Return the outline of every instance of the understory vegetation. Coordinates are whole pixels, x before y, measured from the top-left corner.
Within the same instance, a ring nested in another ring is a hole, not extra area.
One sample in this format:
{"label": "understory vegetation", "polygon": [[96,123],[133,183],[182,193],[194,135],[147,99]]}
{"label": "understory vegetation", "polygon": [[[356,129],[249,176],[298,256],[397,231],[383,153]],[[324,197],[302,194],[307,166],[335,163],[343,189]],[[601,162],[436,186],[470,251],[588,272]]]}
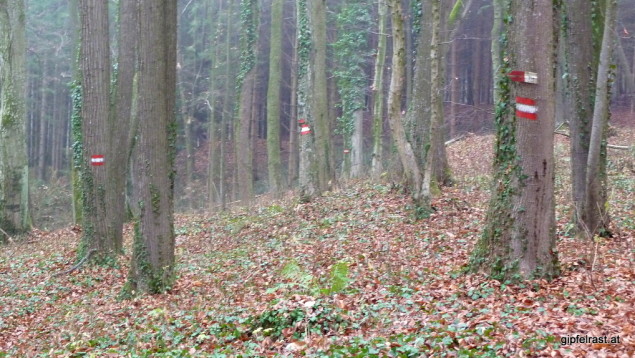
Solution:
{"label": "understory vegetation", "polygon": [[[252,357],[275,356],[344,357],[410,357],[433,356],[482,357],[523,356],[632,356],[635,352],[634,300],[635,268],[635,193],[634,152],[610,151],[610,196],[613,236],[589,242],[572,236],[569,199],[568,138],[558,136],[556,145],[557,167],[556,180],[559,258],[562,275],[552,281],[537,280],[515,285],[464,273],[469,254],[482,230],[487,202],[493,136],[471,135],[447,147],[456,185],[446,189],[433,200],[434,211],[428,219],[417,220],[412,213],[409,197],[397,183],[348,182],[308,204],[289,199],[211,215],[176,215],[178,281],[166,295],[143,296],[119,302],[131,255],[132,227],[126,227],[125,257],[114,267],[83,267],[67,274],[56,275],[72,266],[81,230],[74,226],[51,232],[36,231],[3,248],[0,254],[0,357],[26,356],[31,357]],[[574,335],[620,337],[621,344],[562,344],[561,338]],[[611,143],[634,144],[635,130],[621,127]]]}

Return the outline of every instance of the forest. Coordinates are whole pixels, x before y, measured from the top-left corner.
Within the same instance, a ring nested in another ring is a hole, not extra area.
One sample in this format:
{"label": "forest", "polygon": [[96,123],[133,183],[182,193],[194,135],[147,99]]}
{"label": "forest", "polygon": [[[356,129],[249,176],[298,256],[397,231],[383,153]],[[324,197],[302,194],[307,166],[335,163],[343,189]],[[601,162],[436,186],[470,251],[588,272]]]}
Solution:
{"label": "forest", "polygon": [[0,0],[0,357],[32,357],[630,357],[635,355],[635,5],[629,0]]}

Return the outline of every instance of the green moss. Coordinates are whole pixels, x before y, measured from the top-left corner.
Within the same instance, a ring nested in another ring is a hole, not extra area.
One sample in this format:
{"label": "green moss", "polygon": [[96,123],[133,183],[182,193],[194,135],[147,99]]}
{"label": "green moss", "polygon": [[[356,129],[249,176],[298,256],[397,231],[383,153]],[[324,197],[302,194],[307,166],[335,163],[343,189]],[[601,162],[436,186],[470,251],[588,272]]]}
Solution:
{"label": "green moss", "polygon": [[151,184],[150,187],[151,202],[153,213],[158,216],[160,213],[161,198],[161,194],[158,188],[153,184]]}

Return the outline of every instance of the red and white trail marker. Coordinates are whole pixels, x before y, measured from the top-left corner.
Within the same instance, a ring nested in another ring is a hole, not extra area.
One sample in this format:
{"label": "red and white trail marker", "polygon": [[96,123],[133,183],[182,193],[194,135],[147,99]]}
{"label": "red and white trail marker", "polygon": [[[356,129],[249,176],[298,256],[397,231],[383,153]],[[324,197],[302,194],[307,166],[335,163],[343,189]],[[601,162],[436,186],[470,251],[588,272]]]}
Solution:
{"label": "red and white trail marker", "polygon": [[350,150],[348,149],[344,149],[343,152],[345,154],[349,154],[350,152]]}
{"label": "red and white trail marker", "polygon": [[301,126],[300,133],[301,135],[305,135],[310,133],[311,131],[310,127],[306,124],[302,124]]}
{"label": "red and white trail marker", "polygon": [[533,120],[537,120],[537,112],[538,110],[536,106],[536,101],[533,99],[522,97],[516,97],[516,116],[522,118]]}
{"label": "red and white trail marker", "polygon": [[514,70],[514,71],[509,72],[508,77],[513,81],[524,83],[537,84],[538,82],[538,78],[537,73],[525,71],[520,71]]}
{"label": "red and white trail marker", "polygon": [[91,165],[94,166],[101,166],[105,164],[105,159],[104,155],[92,155],[91,158]]}

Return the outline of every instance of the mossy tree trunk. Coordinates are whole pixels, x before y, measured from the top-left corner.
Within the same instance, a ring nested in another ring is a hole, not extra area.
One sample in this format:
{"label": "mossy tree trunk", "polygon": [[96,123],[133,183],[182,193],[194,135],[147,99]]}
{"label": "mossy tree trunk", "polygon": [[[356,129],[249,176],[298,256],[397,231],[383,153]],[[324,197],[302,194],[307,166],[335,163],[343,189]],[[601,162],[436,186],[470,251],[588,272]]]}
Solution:
{"label": "mossy tree trunk", "polygon": [[237,79],[238,97],[238,116],[234,127],[236,170],[236,190],[237,198],[243,205],[247,205],[253,198],[254,193],[253,180],[252,126],[254,93],[257,79],[256,66],[256,56],[258,37],[259,10],[257,0],[241,0],[241,58],[240,71]]}
{"label": "mossy tree trunk", "polygon": [[[29,211],[29,171],[27,157],[26,132],[26,57],[25,12],[23,0],[0,0],[0,226],[7,234],[21,233],[31,229],[31,219]],[[4,234],[0,232],[0,244],[4,239]]]}
{"label": "mossy tree trunk", "polygon": [[156,2],[156,0],[139,0],[139,52],[138,113],[139,119],[138,148],[134,175],[139,189],[140,209],[139,215],[134,218],[135,226],[133,253],[128,280],[124,293],[128,294],[143,293],[160,293],[170,289],[175,277],[174,270],[175,261],[174,250],[173,202],[174,165],[176,126],[175,110],[176,92],[176,33],[177,13],[176,2]]}
{"label": "mossy tree trunk", "polygon": [[[473,252],[470,263],[472,271],[481,271],[496,279],[505,280],[518,280],[538,277],[551,278],[558,274],[557,256],[555,246],[553,131],[555,120],[555,84],[554,75],[555,47],[553,2],[549,0],[511,0],[505,10],[506,25],[504,31],[503,49],[504,53],[503,74],[513,70],[531,71],[538,73],[538,84],[513,83],[505,77],[500,78],[499,89],[500,102],[496,104],[496,145],[492,194],[484,231]],[[537,119],[533,120],[517,116],[514,106],[522,113],[536,113]],[[527,98],[535,100],[535,107],[518,105],[523,100],[516,98]]]}
{"label": "mossy tree trunk", "polygon": [[386,30],[386,22],[388,14],[386,0],[378,0],[378,14],[379,18],[378,33],[378,43],[374,69],[372,89],[373,95],[373,119],[372,132],[373,144],[371,164],[371,176],[378,180],[383,170],[382,162],[383,158],[383,123],[384,101],[384,67],[385,63],[387,35]]}
{"label": "mossy tree trunk", "polygon": [[283,0],[272,0],[270,35],[269,62],[269,77],[267,93],[267,143],[268,165],[269,191],[278,196],[284,187],[282,172],[280,145],[280,103],[282,52],[282,33],[283,11]]}
{"label": "mossy tree trunk", "polygon": [[296,13],[298,37],[298,61],[297,65],[298,87],[297,97],[298,111],[299,151],[299,181],[300,197],[302,201],[307,202],[319,194],[318,173],[318,164],[315,158],[315,136],[313,128],[315,123],[312,108],[312,102],[310,98],[313,85],[313,77],[310,75],[312,66],[310,58],[312,46],[311,27],[309,21],[309,15],[307,9],[307,0],[299,0],[296,9]]}
{"label": "mossy tree trunk", "polygon": [[417,210],[427,210],[430,203],[430,198],[423,189],[424,179],[421,166],[420,165],[411,143],[406,133],[402,117],[402,95],[404,90],[405,64],[405,42],[403,20],[403,13],[401,0],[391,0],[389,4],[391,9],[393,49],[392,62],[391,79],[388,98],[388,117],[393,137],[404,171],[406,183]]}
{"label": "mossy tree trunk", "polygon": [[334,170],[331,159],[332,141],[331,125],[329,116],[326,59],[327,54],[326,21],[326,0],[312,0],[308,2],[312,44],[311,51],[309,73],[311,83],[310,90],[311,111],[315,141],[315,160],[317,164],[317,171],[318,187],[320,192],[330,190],[334,177]]}

